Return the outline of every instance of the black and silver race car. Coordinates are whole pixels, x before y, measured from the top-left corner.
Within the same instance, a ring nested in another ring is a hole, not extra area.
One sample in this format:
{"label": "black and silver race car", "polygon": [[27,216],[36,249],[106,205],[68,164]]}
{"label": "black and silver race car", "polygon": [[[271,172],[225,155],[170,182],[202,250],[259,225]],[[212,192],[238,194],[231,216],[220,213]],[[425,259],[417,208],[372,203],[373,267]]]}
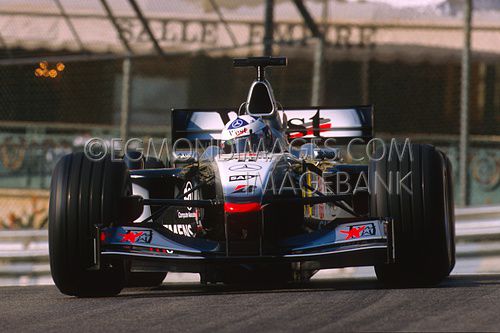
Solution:
{"label": "black and silver race car", "polygon": [[449,275],[455,263],[454,212],[451,165],[444,153],[429,145],[391,142],[381,146],[382,139],[372,139],[372,106],[342,108],[322,107],[283,109],[275,99],[270,85],[265,76],[265,67],[286,65],[286,58],[257,57],[233,60],[236,67],[255,67],[258,73],[250,88],[247,99],[239,108],[203,110],[172,109],[172,154],[176,159],[167,166],[160,160],[130,151],[122,159],[108,154],[93,158],[84,152],[66,155],[58,162],[52,177],[49,220],[49,240],[51,272],[56,285],[63,294],[78,296],[117,295],[124,287],[134,285],[159,286],[169,271],[201,273],[201,283],[256,283],[306,281],[321,269],[355,266],[374,266],[378,278],[384,285],[395,286],[434,285]]}

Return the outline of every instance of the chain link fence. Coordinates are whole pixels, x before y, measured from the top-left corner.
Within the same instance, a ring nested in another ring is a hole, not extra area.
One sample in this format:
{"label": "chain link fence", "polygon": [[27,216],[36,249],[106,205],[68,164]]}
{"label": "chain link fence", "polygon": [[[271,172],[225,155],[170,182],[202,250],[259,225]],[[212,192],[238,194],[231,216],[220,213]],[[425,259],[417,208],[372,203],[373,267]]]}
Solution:
{"label": "chain link fence", "polygon": [[[3,0],[0,8],[0,228],[41,227],[45,225],[48,191],[51,172],[58,158],[71,151],[81,149],[87,139],[97,136],[106,139],[122,135],[124,127],[128,137],[159,138],[170,137],[170,108],[238,107],[245,97],[254,72],[232,68],[232,57],[262,55],[265,35],[265,1],[207,0],[138,0],[104,1],[49,0],[37,1]],[[462,11],[456,1],[422,1],[428,4],[413,8],[404,7],[401,2],[349,1],[303,1],[324,36],[323,42],[315,38],[293,0],[274,0],[273,53],[289,57],[289,66],[285,69],[273,69],[269,76],[277,98],[285,107],[299,107],[319,103],[326,106],[375,104],[375,134],[385,139],[395,137],[436,144],[448,153],[458,177],[458,158],[462,33]],[[470,149],[468,159],[468,204],[500,204],[500,135],[500,20],[500,7],[481,7],[481,1],[476,1],[472,39],[471,101],[470,106]]]}

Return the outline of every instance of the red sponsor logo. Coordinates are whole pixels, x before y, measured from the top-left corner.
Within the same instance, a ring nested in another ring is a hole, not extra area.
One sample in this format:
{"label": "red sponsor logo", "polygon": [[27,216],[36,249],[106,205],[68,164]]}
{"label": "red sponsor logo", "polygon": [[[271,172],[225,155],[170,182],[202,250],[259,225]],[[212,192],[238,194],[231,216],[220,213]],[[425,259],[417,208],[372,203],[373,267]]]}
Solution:
{"label": "red sponsor logo", "polygon": [[137,241],[135,240],[143,234],[143,231],[137,232],[130,231],[124,234],[120,234],[122,237],[121,242],[128,242],[133,243]]}
{"label": "red sponsor logo", "polygon": [[[305,127],[305,129],[306,133],[302,132],[291,132],[289,136],[291,139],[298,138],[309,135],[314,135],[314,130],[313,125]],[[324,132],[331,128],[331,123],[324,123],[319,125],[319,132]]]}
{"label": "red sponsor logo", "polygon": [[367,226],[360,226],[359,228],[354,226],[350,228],[351,229],[347,231],[343,230],[340,230],[340,232],[347,235],[345,239],[346,240],[351,239],[360,238],[361,234],[366,227]]}
{"label": "red sponsor logo", "polygon": [[251,193],[255,191],[256,187],[255,185],[237,185],[232,193],[232,194],[239,193]]}
{"label": "red sponsor logo", "polygon": [[247,133],[248,131],[248,129],[247,128],[243,128],[241,129],[231,130],[229,131],[231,136],[237,137]]}

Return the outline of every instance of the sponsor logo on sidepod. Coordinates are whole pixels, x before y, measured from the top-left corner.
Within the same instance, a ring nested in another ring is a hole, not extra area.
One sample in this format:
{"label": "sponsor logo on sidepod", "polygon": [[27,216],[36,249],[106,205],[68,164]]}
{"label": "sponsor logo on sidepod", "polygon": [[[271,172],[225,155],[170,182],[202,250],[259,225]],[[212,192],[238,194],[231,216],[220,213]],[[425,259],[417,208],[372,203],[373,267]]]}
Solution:
{"label": "sponsor logo on sidepod", "polygon": [[246,164],[240,164],[234,165],[230,167],[229,168],[230,171],[254,171],[261,170],[262,168],[262,167],[256,164],[248,164],[244,163]]}
{"label": "sponsor logo on sidepod", "polygon": [[349,230],[340,230],[341,233],[346,234],[346,236],[345,240],[361,238],[367,236],[372,236],[376,234],[375,226],[372,222],[368,224],[356,226],[349,226]]}
{"label": "sponsor logo on sidepod", "polygon": [[258,175],[233,175],[229,177],[229,181],[240,181],[249,180],[254,178]]}
{"label": "sponsor logo on sidepod", "polygon": [[132,230],[128,230],[125,234],[120,234],[120,236],[122,236],[121,242],[138,243],[150,243],[152,238],[152,231],[150,230],[140,230],[142,231],[136,230],[137,231]]}

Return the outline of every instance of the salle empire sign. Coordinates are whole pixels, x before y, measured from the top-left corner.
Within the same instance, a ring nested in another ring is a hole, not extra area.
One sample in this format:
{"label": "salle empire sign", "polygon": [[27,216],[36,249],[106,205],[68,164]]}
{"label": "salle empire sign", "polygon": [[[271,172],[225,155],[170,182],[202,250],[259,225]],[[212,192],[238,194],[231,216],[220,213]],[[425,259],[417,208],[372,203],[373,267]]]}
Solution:
{"label": "salle empire sign", "polygon": [[[157,40],[160,44],[191,45],[196,45],[208,47],[230,47],[234,46],[226,29],[220,22],[211,20],[198,20],[176,19],[149,19],[148,24]],[[322,27],[328,44],[338,47],[358,47],[362,48],[375,46],[376,27],[363,25],[329,24]],[[291,22],[276,22],[274,28],[274,38],[276,43],[284,45],[305,45],[312,36],[308,27],[301,23]],[[237,37],[238,46],[249,46],[262,44],[264,33],[264,25],[260,22],[227,21],[229,27]],[[117,22],[124,38],[130,43],[150,43],[151,41],[146,31],[138,19],[131,18],[120,18]]]}

